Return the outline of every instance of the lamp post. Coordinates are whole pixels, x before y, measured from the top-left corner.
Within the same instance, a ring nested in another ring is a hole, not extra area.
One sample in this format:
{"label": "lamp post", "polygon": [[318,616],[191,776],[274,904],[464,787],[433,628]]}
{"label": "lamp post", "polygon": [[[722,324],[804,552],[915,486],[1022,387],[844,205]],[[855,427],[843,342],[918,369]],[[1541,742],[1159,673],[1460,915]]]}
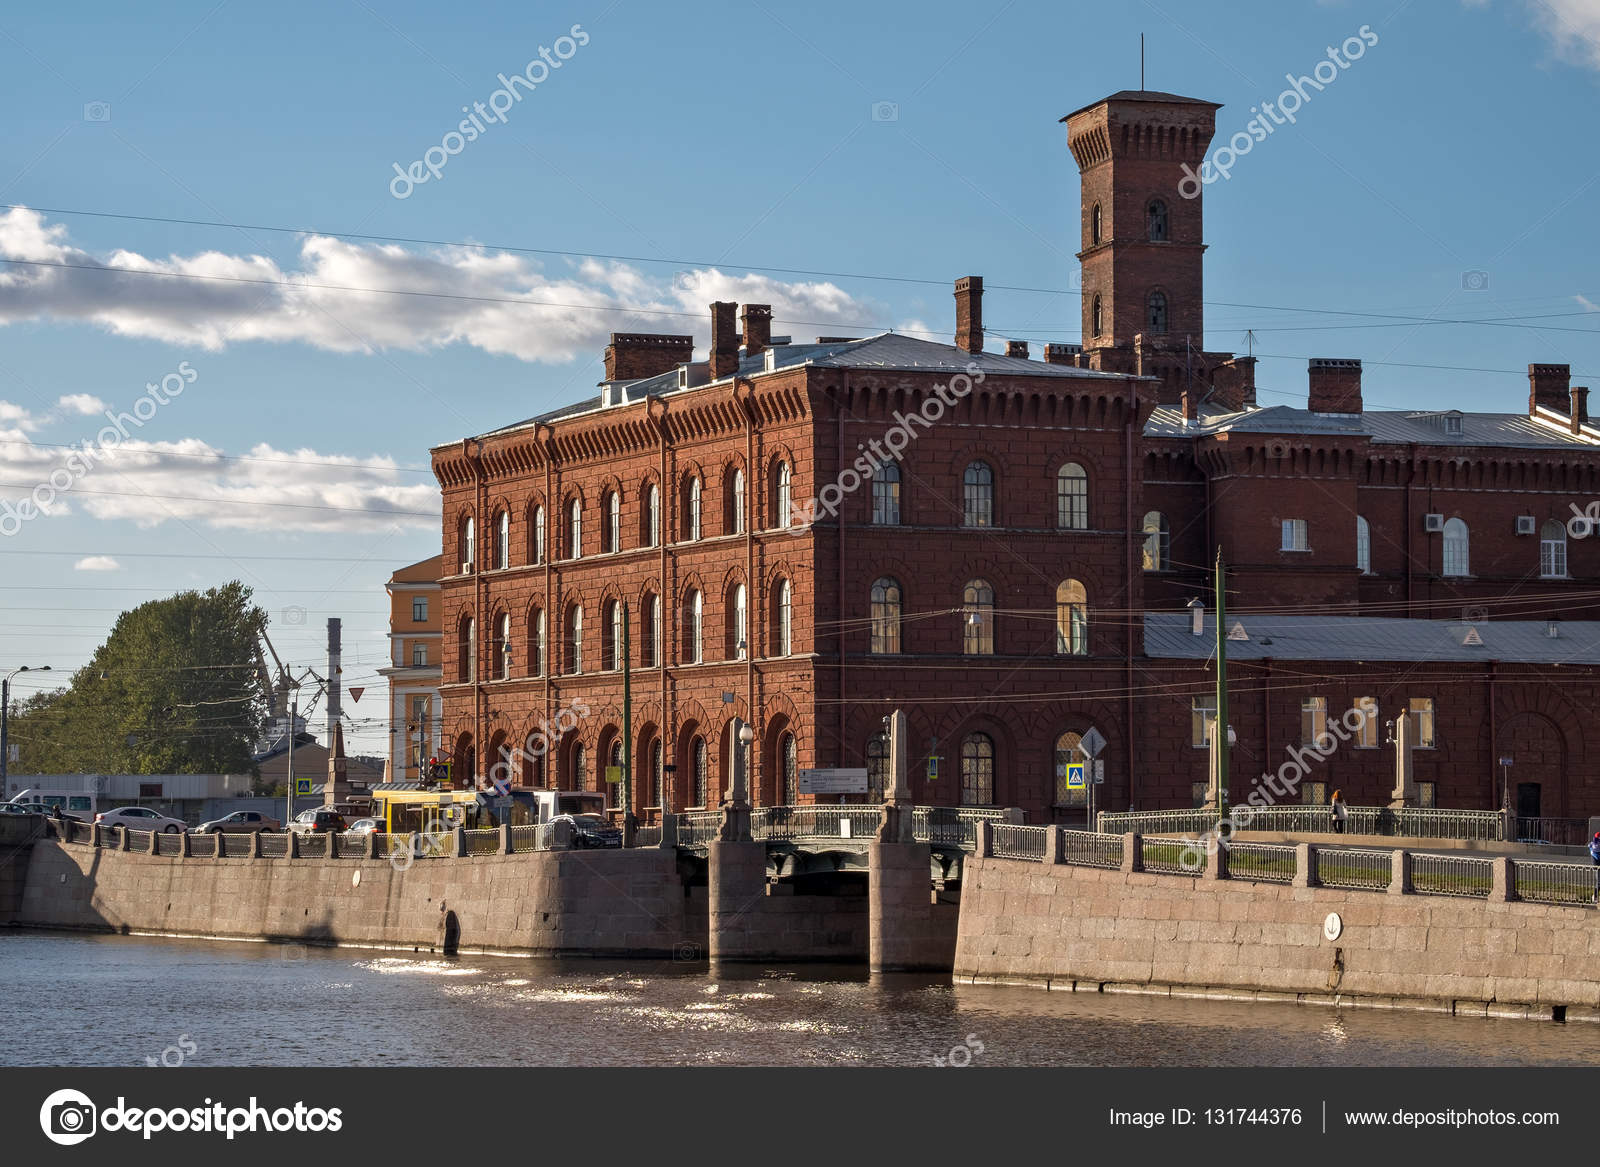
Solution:
{"label": "lamp post", "polygon": [[49,665],[35,667],[21,666],[13,670],[0,680],[0,799],[4,798],[8,789],[6,783],[8,776],[9,748],[8,731],[9,701],[9,687],[11,679],[20,673],[31,671],[51,671]]}

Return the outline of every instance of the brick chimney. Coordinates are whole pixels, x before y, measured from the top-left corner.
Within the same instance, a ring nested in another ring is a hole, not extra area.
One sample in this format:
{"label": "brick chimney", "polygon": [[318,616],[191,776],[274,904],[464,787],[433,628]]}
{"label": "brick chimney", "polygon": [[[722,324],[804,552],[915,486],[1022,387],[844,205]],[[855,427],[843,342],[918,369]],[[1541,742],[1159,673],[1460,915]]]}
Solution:
{"label": "brick chimney", "polygon": [[1027,341],[1008,340],[1006,351],[1007,356],[1026,360],[1030,358],[1030,349]]}
{"label": "brick chimney", "polygon": [[1570,365],[1542,364],[1529,364],[1528,369],[1530,386],[1529,409],[1530,417],[1537,407],[1543,407],[1557,413],[1565,414],[1571,408],[1570,391]]}
{"label": "brick chimney", "polygon": [[1309,410],[1318,413],[1357,414],[1362,412],[1361,378],[1362,364],[1358,359],[1312,358],[1309,362]]}
{"label": "brick chimney", "polygon": [[1570,401],[1569,422],[1571,432],[1576,435],[1588,421],[1588,395],[1589,391],[1587,387],[1572,387],[1570,391]]}
{"label": "brick chimney", "polygon": [[771,343],[771,329],[772,309],[770,305],[758,304],[745,304],[741,314],[741,338],[744,355],[749,356],[760,355]]}
{"label": "brick chimney", "polygon": [[657,334],[631,334],[613,333],[605,352],[605,380],[628,381],[659,375],[693,359],[693,336]]}
{"label": "brick chimney", "polygon": [[983,351],[982,297],[983,285],[982,276],[966,276],[955,281],[956,319],[955,345],[967,352],[975,354]]}
{"label": "brick chimney", "polygon": [[737,371],[739,362],[738,337],[735,328],[735,319],[738,306],[735,302],[714,302],[711,306],[712,321],[709,366],[709,374],[712,381],[731,376]]}
{"label": "brick chimney", "polygon": [[1235,357],[1221,363],[1212,372],[1212,400],[1218,408],[1230,412],[1237,412],[1256,402],[1255,377],[1256,359],[1252,357]]}
{"label": "brick chimney", "polygon": [[1055,343],[1046,343],[1044,350],[1044,359],[1045,363],[1075,366],[1079,366],[1082,346],[1077,344]]}
{"label": "brick chimney", "polygon": [[1182,415],[1186,423],[1197,421],[1199,416],[1199,406],[1201,395],[1198,390],[1187,390],[1182,393],[1181,402]]}

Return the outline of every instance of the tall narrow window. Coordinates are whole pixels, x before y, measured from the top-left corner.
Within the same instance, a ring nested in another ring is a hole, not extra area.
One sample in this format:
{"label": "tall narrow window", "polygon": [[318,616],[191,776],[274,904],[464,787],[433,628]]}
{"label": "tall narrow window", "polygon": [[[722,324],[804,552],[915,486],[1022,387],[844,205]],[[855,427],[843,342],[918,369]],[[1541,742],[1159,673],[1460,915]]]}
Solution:
{"label": "tall narrow window", "polygon": [[1148,237],[1151,242],[1167,242],[1169,237],[1168,207],[1162,199],[1153,199],[1149,205],[1147,213],[1148,225]]}
{"label": "tall narrow window", "polygon": [[691,744],[692,794],[694,805],[698,807],[707,807],[709,800],[709,753],[706,741],[697,735]]}
{"label": "tall narrow window", "polygon": [[1443,530],[1443,575],[1448,576],[1463,577],[1469,574],[1470,561],[1469,548],[1469,530],[1467,525],[1461,518],[1451,518],[1445,522]]}
{"label": "tall narrow window", "polygon": [[463,618],[458,627],[458,680],[463,683],[477,680],[476,651],[476,632],[474,619],[469,616]]}
{"label": "tall narrow window", "polygon": [[1209,744],[1209,735],[1217,714],[1217,705],[1215,696],[1202,696],[1191,698],[1191,745],[1196,748],[1206,748]]}
{"label": "tall narrow window", "polygon": [[1169,569],[1170,557],[1170,535],[1167,520],[1160,511],[1149,511],[1144,517],[1142,528],[1145,537],[1143,547],[1143,571],[1164,571]]}
{"label": "tall narrow window", "polygon": [[703,597],[701,591],[691,588],[685,597],[683,612],[683,663],[700,663],[702,659],[702,637]]}
{"label": "tall narrow window", "polygon": [[992,805],[994,801],[994,742],[987,734],[974,733],[967,736],[962,742],[960,765],[961,786],[960,801],[962,805]]}
{"label": "tall narrow window", "polygon": [[412,667],[426,667],[427,663],[427,650],[425,644],[419,642],[414,644],[412,650]]}
{"label": "tall narrow window", "polygon": [[641,606],[642,634],[642,661],[645,667],[654,668],[660,665],[660,641],[661,629],[659,596],[650,592],[645,597]]}
{"label": "tall narrow window", "polygon": [[792,806],[798,802],[798,752],[796,739],[792,733],[785,733],[780,742],[779,756],[781,761],[785,804]]}
{"label": "tall narrow window", "polygon": [[1360,719],[1359,728],[1355,736],[1355,744],[1357,748],[1370,749],[1379,747],[1379,723],[1376,699],[1371,696],[1356,697],[1353,707]]}
{"label": "tall narrow window", "polygon": [[786,528],[792,524],[792,478],[791,469],[788,463],[780,460],[774,467],[772,478],[772,514],[769,526],[773,528]]}
{"label": "tall narrow window", "polygon": [[691,541],[698,541],[702,536],[702,486],[698,477],[691,477],[687,486],[685,504],[685,526],[686,538]]}
{"label": "tall narrow window", "polygon": [[613,671],[620,670],[623,663],[622,656],[624,639],[623,612],[620,602],[613,600],[608,602],[606,614],[606,642],[603,654],[604,659],[603,668]]}
{"label": "tall narrow window", "polygon": [[1082,735],[1069,731],[1061,734],[1056,740],[1054,748],[1054,804],[1058,806],[1085,806],[1087,799],[1087,785],[1072,788],[1068,784],[1071,776],[1069,766],[1074,763],[1082,763],[1087,761],[1079,748]]}
{"label": "tall narrow window", "polygon": [[642,543],[648,547],[657,547],[660,542],[660,491],[657,484],[651,482],[646,489],[644,503],[642,528]]}
{"label": "tall narrow window", "polygon": [[748,622],[746,589],[744,583],[737,583],[729,590],[727,608],[725,659],[736,660],[746,659],[748,650]]}
{"label": "tall narrow window", "polygon": [[729,492],[729,522],[728,529],[734,534],[741,534],[745,533],[746,517],[746,484],[743,469],[736,468],[731,475],[731,488]]}
{"label": "tall narrow window", "polygon": [[509,567],[510,523],[510,516],[508,511],[501,510],[496,517],[494,556],[494,565],[496,569],[504,569]]}
{"label": "tall narrow window", "polygon": [[583,672],[583,608],[579,605],[575,605],[570,609],[567,632],[567,672],[575,674]]}
{"label": "tall narrow window", "polygon": [[1059,583],[1056,594],[1056,650],[1059,655],[1086,655],[1088,651],[1088,614],[1086,590],[1081,582],[1071,579]]}
{"label": "tall narrow window", "polygon": [[474,519],[468,515],[461,523],[458,532],[459,553],[462,573],[473,571],[475,563],[475,548],[476,540]]}
{"label": "tall narrow window", "polygon": [[1057,471],[1058,529],[1088,529],[1088,490],[1087,477],[1083,467],[1075,462],[1068,462]]}
{"label": "tall narrow window", "polygon": [[868,739],[865,752],[868,787],[867,797],[869,802],[881,802],[885,796],[885,791],[889,784],[890,752],[888,735],[880,731]]}
{"label": "tall narrow window", "polygon": [[1371,574],[1371,545],[1370,528],[1367,520],[1363,517],[1358,515],[1356,521],[1356,563],[1358,570],[1363,574]]}
{"label": "tall narrow window", "polygon": [[1418,748],[1432,749],[1436,747],[1434,703],[1432,697],[1410,698],[1408,707],[1414,730],[1412,744]]}
{"label": "tall narrow window", "polygon": [[874,654],[892,654],[900,652],[901,638],[902,593],[899,581],[892,577],[881,577],[872,584],[870,599],[870,640],[869,651]]}
{"label": "tall narrow window", "polygon": [[427,622],[428,618],[428,597],[424,596],[413,597],[412,606],[412,622],[417,623]]}
{"label": "tall narrow window", "polygon": [[535,676],[545,675],[547,664],[546,620],[544,610],[535,607],[530,614],[529,623],[529,674]]}
{"label": "tall narrow window", "polygon": [[1168,310],[1167,299],[1164,293],[1159,291],[1155,291],[1149,294],[1147,305],[1147,326],[1152,333],[1165,333],[1168,329]]}
{"label": "tall narrow window", "polygon": [[580,558],[582,553],[582,507],[581,500],[575,498],[569,503],[568,542],[567,552],[569,558],[574,559]]}
{"label": "tall narrow window", "polygon": [[511,622],[509,613],[501,613],[496,619],[494,633],[494,666],[496,679],[508,679],[512,672],[512,646],[510,626]]}
{"label": "tall narrow window", "polygon": [[573,746],[572,757],[571,790],[585,790],[588,785],[587,749],[580,743]]}
{"label": "tall narrow window", "polygon": [[1091,335],[1098,337],[1103,334],[1103,323],[1102,300],[1100,294],[1095,294],[1092,299],[1091,316]]}
{"label": "tall narrow window", "polygon": [[774,593],[774,614],[772,634],[772,654],[776,656],[789,656],[792,652],[792,590],[790,582],[784,578],[777,581]]}
{"label": "tall narrow window", "polygon": [[978,461],[968,465],[964,473],[963,486],[963,525],[970,527],[989,527],[994,525],[994,478],[992,469],[986,462]]}
{"label": "tall narrow window", "polygon": [[899,464],[892,462],[887,462],[878,466],[873,472],[872,485],[872,522],[876,525],[900,525],[900,504],[901,474]]}
{"label": "tall narrow window", "polygon": [[649,765],[651,797],[651,805],[658,807],[664,806],[664,743],[658,738],[652,742],[649,752]]}
{"label": "tall narrow window", "polygon": [[1548,520],[1542,525],[1540,552],[1540,573],[1543,578],[1565,578],[1567,574],[1567,553],[1566,536],[1567,532],[1565,524],[1557,520]]}
{"label": "tall narrow window", "polygon": [[1091,209],[1090,240],[1092,245],[1097,245],[1102,242],[1103,218],[1100,203],[1095,203]]}
{"label": "tall narrow window", "polygon": [[546,556],[546,523],[545,508],[541,505],[536,505],[533,510],[532,515],[530,537],[530,562],[534,564],[543,564]]}
{"label": "tall narrow window", "polygon": [[618,491],[610,491],[606,497],[606,551],[613,553],[621,551],[621,497]]}
{"label": "tall narrow window", "polygon": [[1281,521],[1281,551],[1303,552],[1309,550],[1307,523],[1305,519],[1286,519]]}
{"label": "tall narrow window", "polygon": [[1301,745],[1314,746],[1322,736],[1327,733],[1327,703],[1325,697],[1314,696],[1303,698],[1301,705]]}
{"label": "tall narrow window", "polygon": [[963,594],[964,641],[964,653],[970,655],[992,655],[995,651],[994,618],[994,607],[995,601],[993,587],[985,580],[979,579],[966,583]]}

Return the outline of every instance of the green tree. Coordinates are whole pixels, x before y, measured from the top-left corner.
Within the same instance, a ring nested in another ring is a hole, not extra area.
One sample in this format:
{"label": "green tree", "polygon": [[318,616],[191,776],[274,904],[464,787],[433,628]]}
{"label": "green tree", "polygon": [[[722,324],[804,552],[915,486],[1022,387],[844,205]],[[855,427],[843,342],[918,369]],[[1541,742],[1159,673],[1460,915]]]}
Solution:
{"label": "green tree", "polygon": [[11,773],[254,773],[252,746],[259,736],[266,707],[254,661],[267,615],[251,602],[251,589],[236,581],[203,592],[187,591],[124,611],[88,665],[78,670],[67,688],[32,696],[11,717],[10,738],[20,749]]}

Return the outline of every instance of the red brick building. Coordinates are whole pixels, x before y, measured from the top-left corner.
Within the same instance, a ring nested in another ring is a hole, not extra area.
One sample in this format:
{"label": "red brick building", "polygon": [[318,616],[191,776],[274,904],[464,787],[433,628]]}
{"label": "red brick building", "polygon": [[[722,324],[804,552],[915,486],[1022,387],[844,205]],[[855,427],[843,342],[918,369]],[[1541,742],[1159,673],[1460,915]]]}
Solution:
{"label": "red brick building", "polygon": [[1408,709],[1428,732],[1416,773],[1438,805],[1497,806],[1502,796],[1548,815],[1598,810],[1582,733],[1600,659],[1594,588],[1600,555],[1562,522],[1600,494],[1600,435],[1563,366],[1532,366],[1529,410],[1510,415],[1363,410],[1359,360],[1312,361],[1307,409],[1257,406],[1253,361],[1203,349],[1201,197],[1183,197],[1183,165],[1199,166],[1219,107],[1166,93],[1122,93],[1062,119],[1082,174],[1083,344],[984,351],[981,278],[958,280],[953,345],[892,335],[797,344],[773,336],[767,306],[713,304],[710,354],[697,363],[690,336],[614,334],[598,397],[432,451],[444,499],[444,735],[458,774],[482,776],[502,757],[522,784],[597,787],[622,756],[622,644],[630,644],[636,809],[716,805],[739,718],[754,726],[752,791],[760,804],[792,800],[799,767],[862,765],[882,780],[881,716],[905,707],[918,757],[912,787],[919,801],[1022,805],[1036,822],[1081,815],[1082,799],[1061,782],[1059,764],[1091,724],[1108,740],[1100,807],[1190,805],[1207,769],[1199,725],[1212,677],[1197,639],[1176,637],[1220,547],[1229,567],[1230,604],[1251,636],[1233,671],[1234,798],[1319,723],[1369,696],[1380,710],[1364,741],[1323,762],[1305,797],[1341,786],[1352,803],[1386,802],[1394,764],[1378,723]]}

